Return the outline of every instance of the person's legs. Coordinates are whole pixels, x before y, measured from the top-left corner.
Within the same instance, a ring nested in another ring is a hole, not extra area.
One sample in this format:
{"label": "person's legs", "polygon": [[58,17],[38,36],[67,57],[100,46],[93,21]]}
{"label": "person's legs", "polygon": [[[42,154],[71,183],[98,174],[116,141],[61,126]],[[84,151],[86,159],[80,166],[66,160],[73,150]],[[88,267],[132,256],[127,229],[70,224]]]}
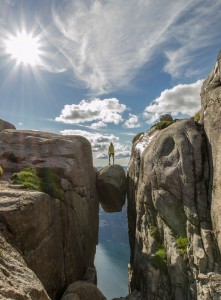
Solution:
{"label": "person's legs", "polygon": [[110,164],[110,160],[111,154],[109,154],[109,166]]}

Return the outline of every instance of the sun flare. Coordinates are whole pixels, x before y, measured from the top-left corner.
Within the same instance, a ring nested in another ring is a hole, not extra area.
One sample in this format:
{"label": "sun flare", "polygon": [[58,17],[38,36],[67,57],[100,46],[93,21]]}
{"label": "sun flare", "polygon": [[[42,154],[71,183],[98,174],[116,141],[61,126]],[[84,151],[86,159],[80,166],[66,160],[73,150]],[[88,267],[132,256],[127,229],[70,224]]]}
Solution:
{"label": "sun flare", "polygon": [[6,53],[10,55],[12,59],[15,59],[18,64],[22,64],[26,65],[35,66],[40,63],[40,57],[41,53],[40,48],[40,42],[38,37],[33,37],[32,34],[28,34],[27,32],[23,31],[15,36],[11,35],[5,42],[5,49]]}

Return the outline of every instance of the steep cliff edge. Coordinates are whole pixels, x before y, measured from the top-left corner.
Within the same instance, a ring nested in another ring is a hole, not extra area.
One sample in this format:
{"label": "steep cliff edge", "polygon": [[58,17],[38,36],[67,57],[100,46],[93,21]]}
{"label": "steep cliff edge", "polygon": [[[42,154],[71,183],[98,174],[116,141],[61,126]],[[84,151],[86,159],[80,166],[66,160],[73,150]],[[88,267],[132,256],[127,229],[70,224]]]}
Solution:
{"label": "steep cliff edge", "polygon": [[50,300],[42,284],[33,271],[28,268],[26,263],[21,255],[11,244],[6,241],[5,236],[10,240],[10,235],[2,223],[0,226],[0,299],[24,299],[29,300],[33,299],[38,300]]}
{"label": "steep cliff edge", "polygon": [[138,143],[134,145],[128,173],[129,181],[128,204],[129,233],[131,250],[130,269],[129,275],[130,279],[130,289],[141,291],[143,299],[185,299],[215,299],[215,294],[221,296],[221,291],[217,283],[221,282],[220,270],[217,263],[216,246],[213,240],[212,228],[210,218],[210,202],[208,198],[209,172],[206,148],[206,141],[203,128],[192,120],[182,120],[161,131],[153,129],[142,137]]}
{"label": "steep cliff edge", "polygon": [[[52,299],[59,299],[68,285],[78,280],[84,280],[88,269],[94,267],[94,258],[98,236],[98,201],[96,197],[96,176],[93,168],[91,146],[85,138],[77,136],[63,136],[42,132],[6,130],[0,132],[0,164],[4,170],[5,182],[3,177],[0,183],[0,222],[5,225],[15,245],[19,250],[29,268],[36,274]],[[51,191],[47,193],[37,191],[21,189],[8,183],[9,179],[13,172],[17,172],[27,167],[30,167],[46,171],[45,180],[51,184],[56,192],[52,198]]]}
{"label": "steep cliff edge", "polygon": [[221,122],[221,84],[220,80],[221,64],[220,54],[216,66],[202,86],[202,114],[201,124],[190,120],[179,121],[160,131],[153,128],[140,137],[139,141],[134,144],[128,172],[128,209],[129,235],[131,250],[129,281],[131,291],[139,290],[144,300],[154,299],[169,300],[199,299],[204,300],[221,299],[221,282],[220,261],[221,239],[220,202],[221,190],[220,186],[221,154]]}
{"label": "steep cliff edge", "polygon": [[206,132],[208,152],[209,153],[210,175],[209,195],[209,199],[211,203],[211,214],[213,226],[214,234],[218,243],[219,249],[221,252],[221,216],[220,218],[221,204],[220,200],[221,198],[221,131],[221,50],[215,65],[210,74],[204,83],[202,87],[201,94],[202,103],[201,114],[201,121],[204,125],[205,132]]}

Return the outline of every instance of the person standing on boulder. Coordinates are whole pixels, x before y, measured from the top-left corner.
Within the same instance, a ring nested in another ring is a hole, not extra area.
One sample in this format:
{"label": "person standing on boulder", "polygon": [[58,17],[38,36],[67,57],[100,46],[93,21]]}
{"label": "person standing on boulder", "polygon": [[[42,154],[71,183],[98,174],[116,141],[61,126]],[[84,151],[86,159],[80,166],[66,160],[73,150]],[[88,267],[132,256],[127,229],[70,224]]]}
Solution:
{"label": "person standing on boulder", "polygon": [[110,143],[108,150],[109,158],[109,166],[110,164],[110,159],[112,155],[113,163],[114,166],[114,156],[115,152],[113,143]]}

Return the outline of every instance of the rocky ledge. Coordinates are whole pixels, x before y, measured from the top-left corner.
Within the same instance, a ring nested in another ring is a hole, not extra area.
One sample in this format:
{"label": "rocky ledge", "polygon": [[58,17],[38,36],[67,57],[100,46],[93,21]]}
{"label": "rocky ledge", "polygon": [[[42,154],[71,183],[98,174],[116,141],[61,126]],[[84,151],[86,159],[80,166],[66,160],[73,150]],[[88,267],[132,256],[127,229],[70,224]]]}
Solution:
{"label": "rocky ledge", "polygon": [[158,130],[154,127],[145,133],[133,146],[131,159],[129,164],[128,177],[128,210],[129,234],[131,251],[129,277],[130,292],[137,290],[141,293],[142,299],[148,300],[157,299],[166,300],[170,299],[179,300],[192,299],[208,300],[221,299],[221,277],[220,260],[221,240],[220,236],[221,228],[220,214],[221,176],[221,127],[220,123],[221,115],[221,81],[220,76],[221,62],[220,54],[216,65],[202,87],[202,99],[201,120],[199,124],[192,119],[179,121],[162,130]]}
{"label": "rocky ledge", "polygon": [[[3,237],[10,246],[13,253],[19,253],[23,258],[14,259],[12,269],[17,270],[22,274],[26,272],[22,279],[21,292],[18,287],[19,283],[16,276],[9,274],[9,280],[4,280],[10,272],[5,262],[5,267],[0,274],[0,279],[2,283],[0,294],[5,299],[9,299],[13,289],[20,295],[17,299],[22,299],[22,294],[30,290],[29,294],[35,296],[24,299],[48,299],[47,293],[52,300],[60,299],[66,288],[75,281],[87,280],[88,269],[94,270],[93,280],[96,281],[96,272],[94,266],[94,259],[98,237],[98,211],[99,205],[96,195],[96,175],[93,168],[91,146],[85,138],[78,136],[62,136],[45,132],[19,131],[11,129],[7,129],[0,132],[0,164],[4,170],[4,174],[0,183],[0,222],[6,229],[3,233]],[[50,183],[51,190],[44,192],[36,190],[27,190],[18,185],[12,185],[8,181],[12,174],[28,167],[37,170],[45,176],[44,180]],[[2,263],[5,259],[6,251],[0,251],[0,256]],[[6,295],[4,291],[6,290],[10,281],[10,292]],[[10,241],[7,236],[4,232],[10,232]]]}

